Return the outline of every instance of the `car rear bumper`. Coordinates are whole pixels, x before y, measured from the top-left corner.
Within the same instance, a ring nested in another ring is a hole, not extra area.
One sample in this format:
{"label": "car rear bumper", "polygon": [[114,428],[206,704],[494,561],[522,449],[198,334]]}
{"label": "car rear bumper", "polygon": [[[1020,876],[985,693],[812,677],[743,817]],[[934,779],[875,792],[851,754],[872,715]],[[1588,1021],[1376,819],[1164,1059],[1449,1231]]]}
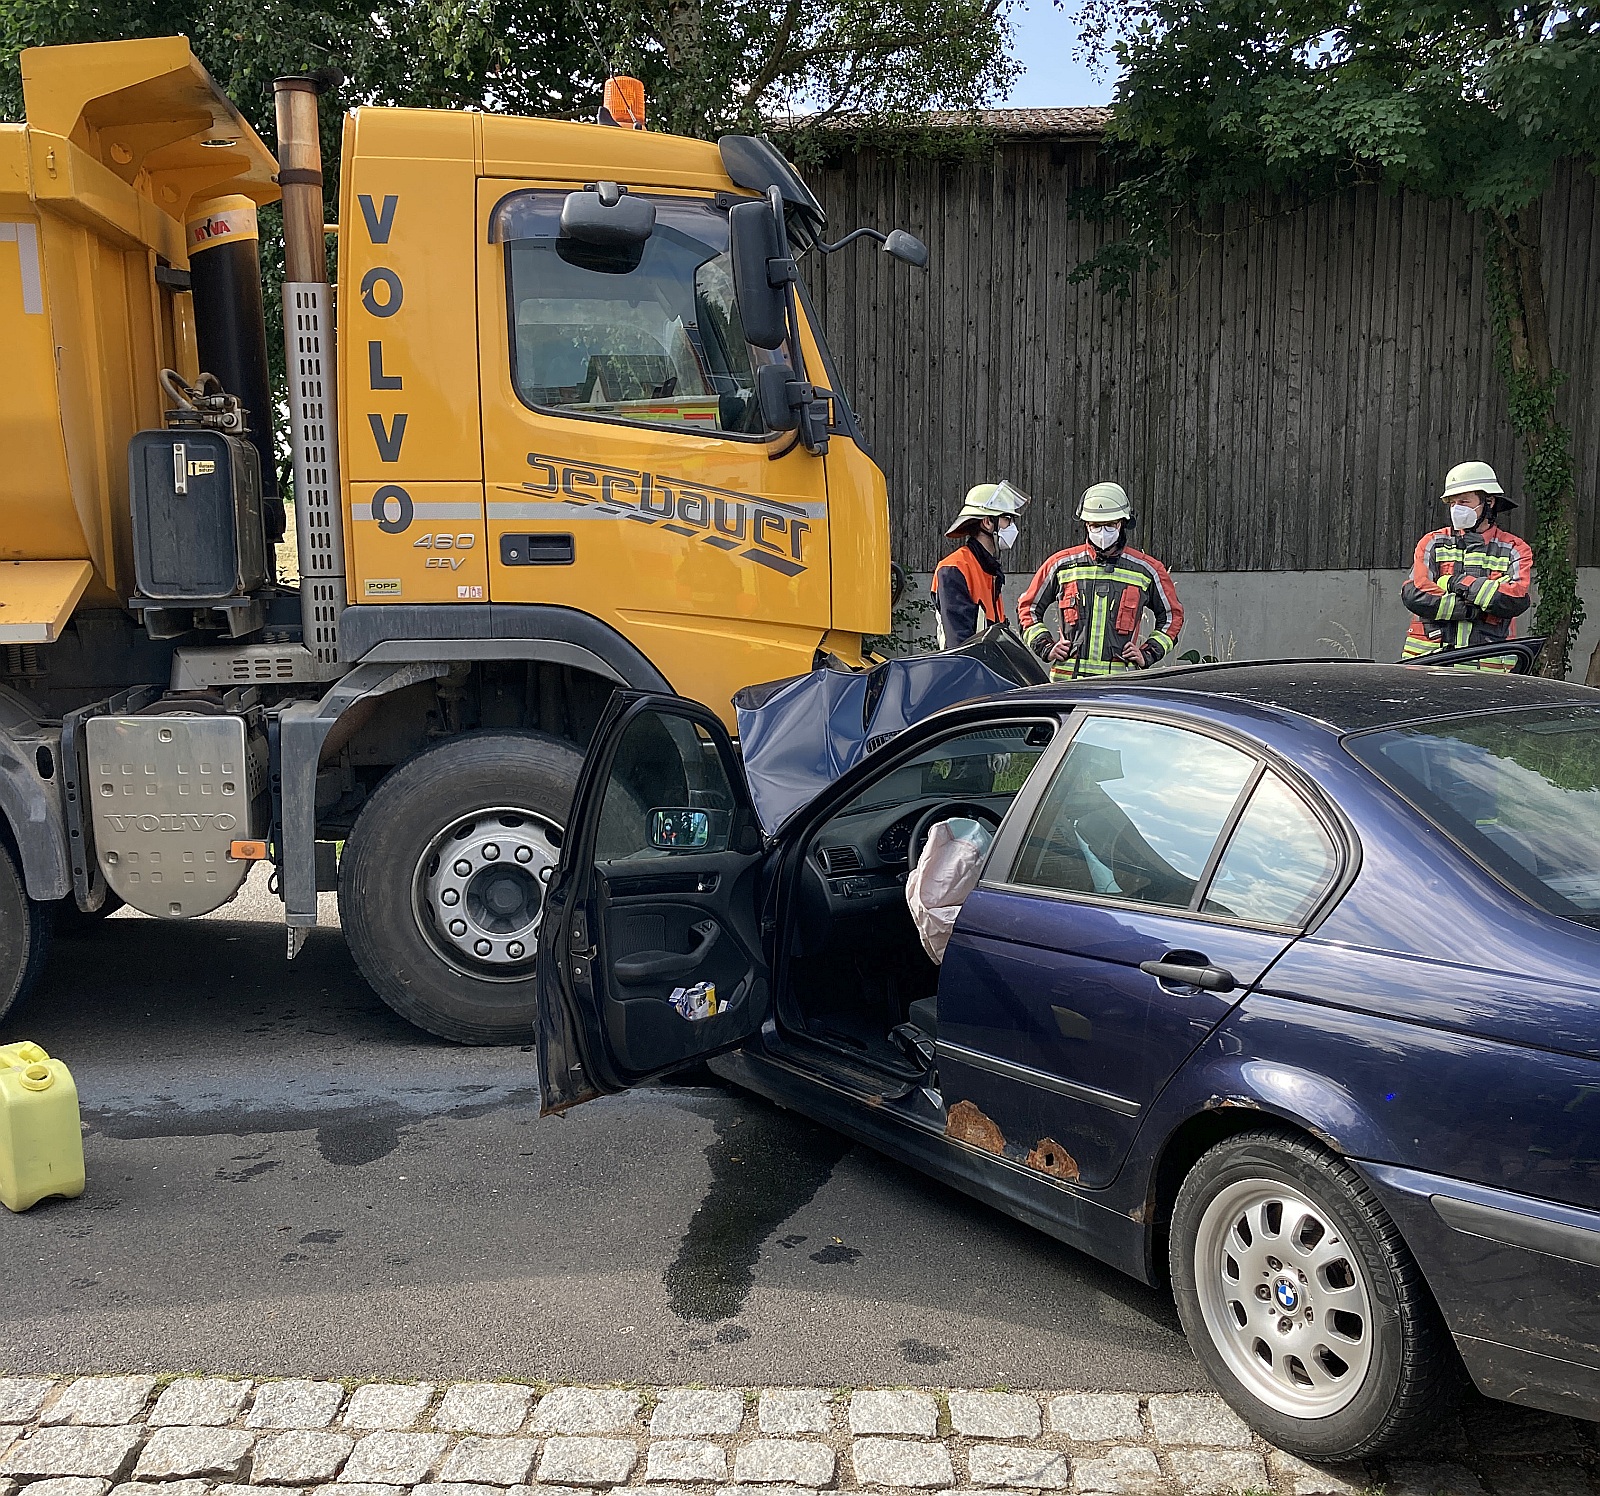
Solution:
{"label": "car rear bumper", "polygon": [[1600,1214],[1458,1180],[1393,1166],[1360,1163],[1420,1264],[1477,1387],[1491,1397],[1574,1416],[1600,1420]]}

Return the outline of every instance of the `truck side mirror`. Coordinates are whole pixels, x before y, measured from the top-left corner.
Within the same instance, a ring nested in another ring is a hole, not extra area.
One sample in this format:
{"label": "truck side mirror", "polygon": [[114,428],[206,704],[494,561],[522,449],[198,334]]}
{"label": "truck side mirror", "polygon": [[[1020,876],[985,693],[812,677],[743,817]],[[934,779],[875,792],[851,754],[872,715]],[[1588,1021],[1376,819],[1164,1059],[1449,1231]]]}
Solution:
{"label": "truck side mirror", "polygon": [[626,188],[610,182],[599,182],[596,189],[568,193],[562,205],[556,250],[565,261],[602,272],[627,273],[637,268],[655,225],[656,211],[654,203],[629,195]]}
{"label": "truck side mirror", "polygon": [[[773,263],[782,259],[777,219],[765,200],[737,203],[729,212],[730,245],[735,291],[745,337],[751,345],[771,350],[779,347],[788,335],[787,302],[787,277],[773,285]],[[791,425],[774,429],[793,429]]]}
{"label": "truck side mirror", "polygon": [[795,430],[799,423],[799,408],[790,402],[790,387],[795,379],[794,371],[785,361],[761,365],[758,369],[756,376],[758,402],[764,424],[770,432],[785,432]]}
{"label": "truck side mirror", "polygon": [[928,251],[924,243],[914,235],[902,229],[895,229],[888,234],[882,246],[883,252],[915,268],[926,269],[929,258]]}

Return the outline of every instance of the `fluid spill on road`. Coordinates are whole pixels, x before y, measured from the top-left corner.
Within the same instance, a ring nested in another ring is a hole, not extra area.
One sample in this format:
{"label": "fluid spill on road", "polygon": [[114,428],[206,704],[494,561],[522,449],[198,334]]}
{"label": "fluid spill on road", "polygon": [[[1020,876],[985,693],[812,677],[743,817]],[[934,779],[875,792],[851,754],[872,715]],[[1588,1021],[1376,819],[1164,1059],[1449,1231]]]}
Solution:
{"label": "fluid spill on road", "polygon": [[[401,1088],[390,1096],[368,1095],[353,1104],[327,1096],[300,1097],[297,1105],[262,1097],[255,1105],[228,1105],[208,1096],[169,1096],[118,1107],[84,1108],[84,1119],[92,1132],[124,1141],[166,1137],[252,1136],[314,1131],[319,1154],[329,1164],[358,1167],[384,1158],[398,1147],[403,1130],[429,1118],[476,1119],[506,1107],[535,1105],[537,1089],[464,1085],[441,1089]],[[217,1177],[240,1183],[277,1166],[272,1162],[246,1170],[219,1172]]]}
{"label": "fluid spill on road", "polygon": [[823,1186],[850,1144],[836,1133],[759,1103],[741,1101],[717,1107],[713,1116],[717,1137],[705,1150],[712,1175],[710,1187],[689,1223],[675,1260],[662,1275],[673,1313],[685,1321],[711,1324],[738,1315],[755,1281],[755,1267],[762,1245]]}

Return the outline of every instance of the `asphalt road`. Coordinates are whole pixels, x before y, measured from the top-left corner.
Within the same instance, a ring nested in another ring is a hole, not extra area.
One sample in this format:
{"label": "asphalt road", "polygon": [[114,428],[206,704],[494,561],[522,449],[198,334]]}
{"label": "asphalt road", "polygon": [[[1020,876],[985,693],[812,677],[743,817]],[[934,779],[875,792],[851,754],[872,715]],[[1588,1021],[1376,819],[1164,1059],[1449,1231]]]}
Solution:
{"label": "asphalt road", "polygon": [[394,1018],[357,976],[330,908],[297,962],[285,965],[280,904],[260,891],[203,921],[166,924],[122,912],[88,935],[58,942],[41,992],[0,1021],[0,1043],[29,1037],[69,1061],[82,1094],[90,1186],[83,1199],[0,1216],[0,1371],[196,1370],[271,1375],[534,1378],[707,1384],[943,1385],[1182,1390],[1203,1385],[1167,1299],[909,1170],[743,1093],[706,1086],[663,1087],[588,1104],[561,1118],[539,1119],[534,1056],[525,1049],[464,1049],[433,1041]]}

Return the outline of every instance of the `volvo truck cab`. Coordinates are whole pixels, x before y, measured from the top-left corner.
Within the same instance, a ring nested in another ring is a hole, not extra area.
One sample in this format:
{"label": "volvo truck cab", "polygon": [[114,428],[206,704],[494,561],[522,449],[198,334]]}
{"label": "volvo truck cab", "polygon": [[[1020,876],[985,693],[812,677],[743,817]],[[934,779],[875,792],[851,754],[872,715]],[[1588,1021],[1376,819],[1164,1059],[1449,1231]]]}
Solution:
{"label": "volvo truck cab", "polygon": [[[834,369],[796,264],[867,234],[913,266],[927,257],[910,235],[865,229],[829,245],[821,206],[766,139],[686,140],[642,129],[643,97],[590,123],[367,107],[346,114],[332,277],[317,118],[325,77],[279,79],[275,152],[258,137],[179,37],[25,51],[26,123],[0,126],[0,339],[13,359],[0,420],[0,1012],[40,973],[46,941],[126,903],[155,918],[189,918],[223,906],[262,860],[282,896],[291,958],[317,924],[317,893],[337,888],[345,935],[364,974],[388,1003],[428,1030],[460,1041],[517,1041],[531,1035],[539,924],[585,745],[614,688],[677,692],[732,724],[735,691],[829,661],[863,665],[865,636],[888,631],[891,596],[885,485]],[[287,423],[270,393],[259,267],[260,210],[282,203]],[[280,496],[276,476],[286,447],[294,480]],[[647,763],[634,790],[642,804],[654,793]]]}

